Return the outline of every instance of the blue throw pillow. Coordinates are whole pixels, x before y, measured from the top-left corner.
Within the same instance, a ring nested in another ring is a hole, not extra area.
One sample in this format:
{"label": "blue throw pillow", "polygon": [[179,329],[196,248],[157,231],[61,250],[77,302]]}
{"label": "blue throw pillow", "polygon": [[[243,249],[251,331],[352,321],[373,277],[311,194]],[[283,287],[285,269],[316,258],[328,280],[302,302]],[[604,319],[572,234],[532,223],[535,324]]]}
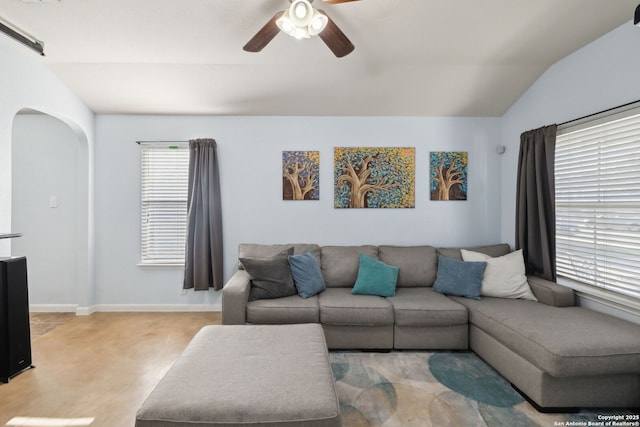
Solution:
{"label": "blue throw pillow", "polygon": [[439,256],[438,268],[437,275],[433,290],[446,295],[460,296],[472,299],[480,300],[480,293],[482,284],[483,274],[486,266],[486,262],[465,262],[441,256]]}
{"label": "blue throw pillow", "polygon": [[289,264],[292,276],[299,296],[303,298],[309,298],[325,290],[326,284],[322,275],[320,267],[315,257],[312,252],[306,252],[300,255],[293,255],[288,257]]}
{"label": "blue throw pillow", "polygon": [[359,268],[357,279],[355,284],[352,290],[352,294],[376,295],[385,297],[388,296],[394,296],[399,271],[399,267],[391,266],[360,253]]}

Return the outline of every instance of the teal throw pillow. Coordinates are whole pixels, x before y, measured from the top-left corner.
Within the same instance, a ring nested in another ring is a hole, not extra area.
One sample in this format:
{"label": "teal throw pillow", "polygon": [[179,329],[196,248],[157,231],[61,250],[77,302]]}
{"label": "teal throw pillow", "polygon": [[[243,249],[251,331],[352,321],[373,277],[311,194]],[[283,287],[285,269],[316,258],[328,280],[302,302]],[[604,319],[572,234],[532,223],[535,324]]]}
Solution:
{"label": "teal throw pillow", "polygon": [[303,298],[309,298],[325,290],[326,284],[322,275],[320,267],[316,258],[312,252],[306,252],[300,255],[292,255],[288,257],[288,261],[298,295]]}
{"label": "teal throw pillow", "polygon": [[486,262],[466,262],[453,259],[442,256],[439,256],[438,268],[436,280],[433,287],[433,290],[446,295],[456,296],[460,296],[472,299],[480,300],[480,294]]}
{"label": "teal throw pillow", "polygon": [[356,282],[352,290],[352,294],[376,295],[384,297],[395,295],[396,285],[399,271],[399,267],[391,266],[360,253],[358,274]]}

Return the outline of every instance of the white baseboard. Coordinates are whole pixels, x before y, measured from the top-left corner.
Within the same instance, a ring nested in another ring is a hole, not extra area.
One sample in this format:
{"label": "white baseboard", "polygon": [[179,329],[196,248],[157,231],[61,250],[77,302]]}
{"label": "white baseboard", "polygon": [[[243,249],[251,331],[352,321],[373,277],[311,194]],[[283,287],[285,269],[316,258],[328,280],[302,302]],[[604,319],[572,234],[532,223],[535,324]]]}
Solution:
{"label": "white baseboard", "polygon": [[32,312],[77,312],[78,306],[73,304],[58,304],[60,305],[52,304],[30,304],[29,309]]}
{"label": "white baseboard", "polygon": [[29,311],[38,312],[74,312],[78,315],[89,315],[96,312],[221,312],[221,304],[100,304],[92,306],[62,305],[48,304],[32,304]]}
{"label": "white baseboard", "polygon": [[76,315],[81,316],[93,314],[95,311],[94,306],[82,307],[79,306],[76,310]]}
{"label": "white baseboard", "polygon": [[92,307],[94,312],[217,312],[221,311],[221,305],[219,304],[214,305],[210,304],[99,304]]}

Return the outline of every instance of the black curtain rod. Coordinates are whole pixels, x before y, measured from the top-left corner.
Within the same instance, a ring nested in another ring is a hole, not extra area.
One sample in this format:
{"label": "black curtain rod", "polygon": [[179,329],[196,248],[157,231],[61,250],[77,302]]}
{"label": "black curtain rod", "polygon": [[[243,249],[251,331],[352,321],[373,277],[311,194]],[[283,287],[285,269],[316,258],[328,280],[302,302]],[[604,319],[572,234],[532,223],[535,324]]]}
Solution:
{"label": "black curtain rod", "polygon": [[34,50],[40,54],[41,56],[45,56],[44,51],[44,47],[42,42],[35,40],[33,41],[11,28],[1,22],[0,23],[0,32],[5,34],[17,41]]}
{"label": "black curtain rod", "polygon": [[558,126],[564,126],[573,122],[579,121],[585,119],[602,114],[622,108],[638,103],[640,103],[640,99],[623,105],[611,108],[598,112],[587,115],[558,124]]}

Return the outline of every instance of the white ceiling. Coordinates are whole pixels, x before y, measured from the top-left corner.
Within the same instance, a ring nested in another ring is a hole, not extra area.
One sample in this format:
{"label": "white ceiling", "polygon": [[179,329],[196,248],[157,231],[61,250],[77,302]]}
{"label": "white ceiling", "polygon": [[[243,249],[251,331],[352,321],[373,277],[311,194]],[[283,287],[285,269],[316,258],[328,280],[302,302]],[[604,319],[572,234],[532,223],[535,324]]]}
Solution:
{"label": "white ceiling", "polygon": [[550,65],[620,25],[631,21],[638,0],[364,0],[329,6],[318,0],[313,5],[326,11],[355,45],[355,52],[338,60],[318,37],[299,41],[281,33],[260,53],[247,53],[241,48],[277,11],[287,8],[288,0],[62,0],[58,1],[0,0],[0,18],[44,41],[46,57],[42,59],[94,112],[132,114],[316,115],[327,116],[501,116]]}

